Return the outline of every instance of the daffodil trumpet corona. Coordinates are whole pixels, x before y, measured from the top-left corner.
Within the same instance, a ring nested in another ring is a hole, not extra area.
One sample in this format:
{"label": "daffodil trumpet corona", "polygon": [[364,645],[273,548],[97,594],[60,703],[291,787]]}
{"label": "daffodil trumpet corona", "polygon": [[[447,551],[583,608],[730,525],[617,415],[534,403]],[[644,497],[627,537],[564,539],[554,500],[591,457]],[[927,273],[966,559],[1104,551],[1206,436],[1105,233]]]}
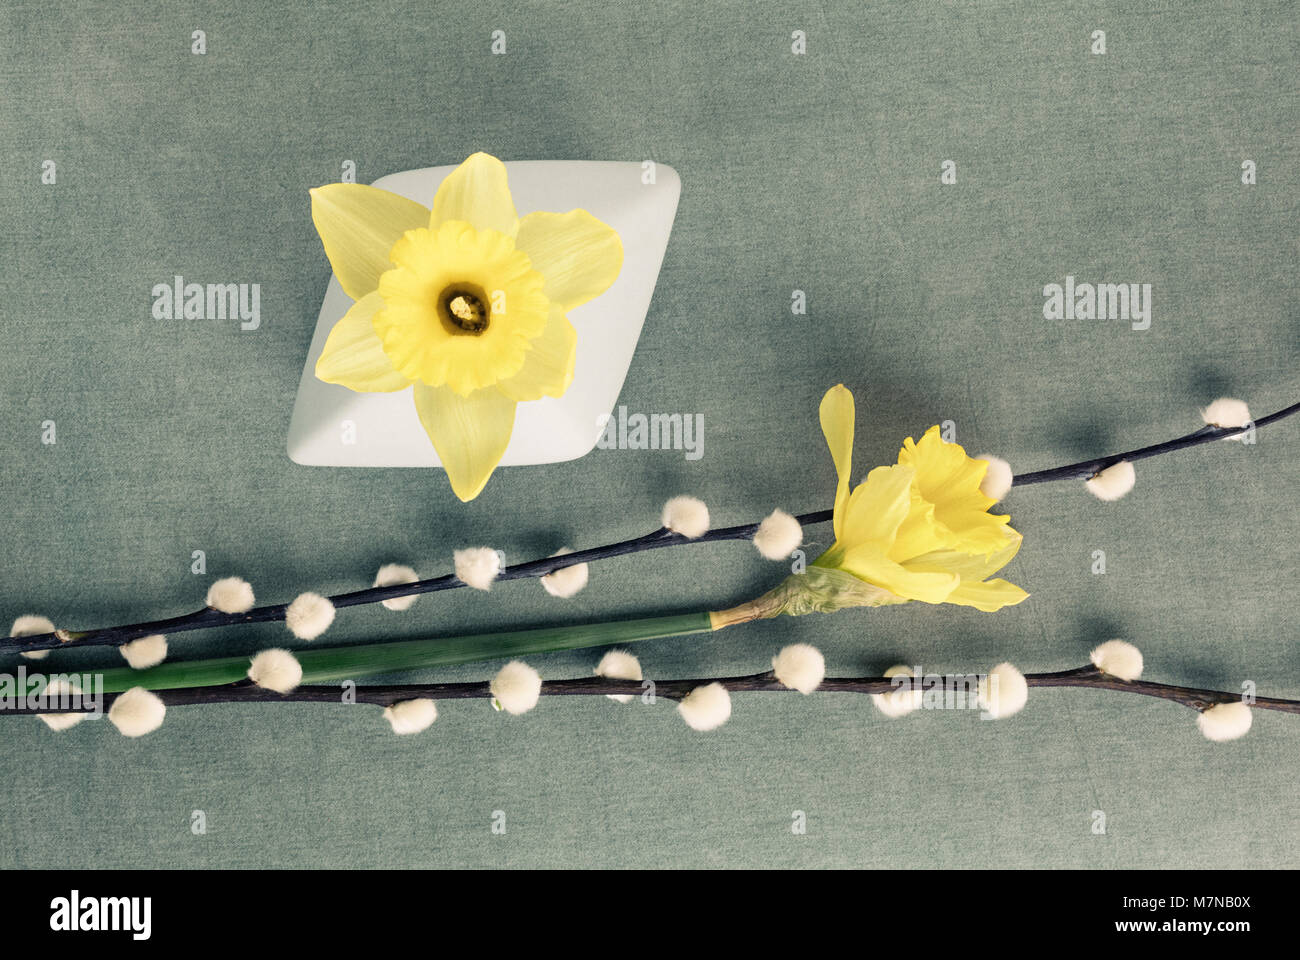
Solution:
{"label": "daffodil trumpet corona", "polygon": [[330,333],[315,368],[318,379],[364,393],[411,390],[416,412],[448,475],[454,494],[465,502],[478,496],[505,452],[513,430],[517,403],[563,396],[574,379],[577,335],[566,314],[609,289],[623,268],[623,248],[618,233],[583,209],[517,215],[503,162],[487,154],[475,153],[445,178],[432,199],[431,209],[397,194],[361,184],[333,183],[311,190],[312,217],[336,278],[354,303]]}

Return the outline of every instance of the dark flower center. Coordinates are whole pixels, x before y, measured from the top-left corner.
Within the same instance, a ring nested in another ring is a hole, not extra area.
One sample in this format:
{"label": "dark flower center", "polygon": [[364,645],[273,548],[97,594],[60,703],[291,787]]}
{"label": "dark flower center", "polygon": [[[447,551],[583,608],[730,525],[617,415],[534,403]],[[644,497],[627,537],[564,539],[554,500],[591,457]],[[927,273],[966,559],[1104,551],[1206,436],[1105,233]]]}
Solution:
{"label": "dark flower center", "polygon": [[490,311],[486,298],[482,291],[466,284],[458,284],[447,287],[438,297],[438,312],[441,319],[452,333],[461,334],[478,335],[483,333],[489,325]]}

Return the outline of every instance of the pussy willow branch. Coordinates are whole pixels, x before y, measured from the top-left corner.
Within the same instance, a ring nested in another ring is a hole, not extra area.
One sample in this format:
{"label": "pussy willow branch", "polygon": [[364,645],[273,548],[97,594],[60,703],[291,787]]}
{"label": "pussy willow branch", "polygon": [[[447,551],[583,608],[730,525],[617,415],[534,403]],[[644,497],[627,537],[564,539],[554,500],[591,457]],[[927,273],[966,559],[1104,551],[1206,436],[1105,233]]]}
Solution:
{"label": "pussy willow branch", "polygon": [[1068,479],[1088,479],[1098,472],[1122,461],[1133,462],[1180,450],[1221,439],[1243,435],[1252,429],[1262,427],[1300,412],[1300,402],[1254,421],[1243,428],[1221,428],[1208,425],[1196,431],[1175,439],[1122,453],[1039,471],[1014,475],[1014,485],[1019,486]]}
{"label": "pussy willow branch", "polygon": [[[118,645],[154,633],[171,634],[188,631],[253,623],[283,621],[289,604],[272,604],[238,614],[223,613],[207,607],[189,614],[148,622],[76,632],[65,631],[0,640],[0,652],[31,651],[65,646]],[[697,539],[688,539],[664,529],[621,542],[554,557],[541,558],[504,569],[497,580],[535,579],[566,567],[659,548],[688,544],[751,539],[758,529],[758,522],[711,530]],[[1300,402],[1256,420],[1245,428],[1205,427],[1180,438],[1122,453],[1015,476],[1014,484],[1023,485],[1070,479],[1085,479],[1122,460],[1135,461],[1246,433],[1300,412]],[[466,585],[452,573],[440,577],[387,587],[373,587],[329,597],[336,608],[376,603],[387,599],[459,588]],[[822,510],[796,516],[803,527],[831,521],[833,510]]]}
{"label": "pussy willow branch", "polygon": [[[283,621],[289,604],[275,604],[255,608],[244,613],[225,613],[206,607],[192,613],[166,619],[79,632],[41,634],[0,640],[0,652],[20,650],[27,651],[59,647],[119,644],[151,634],[171,634],[194,630],[253,623]],[[700,537],[689,539],[662,528],[640,537],[562,555],[543,558],[504,568],[496,579],[502,581],[537,578],[569,566],[655,549],[686,544],[749,539],[757,532],[759,523],[710,530]],[[370,588],[335,595],[328,598],[336,608],[371,604],[399,597],[437,592],[464,587],[465,583],[453,573],[412,583]],[[802,515],[797,518],[805,526],[830,520],[830,511]]]}
{"label": "pussy willow branch", "polygon": [[[1241,701],[1241,694],[1145,681],[1122,681],[1090,665],[1065,671],[1024,675],[1029,687],[1068,687],[1111,691],[1166,699],[1199,711],[1218,704]],[[167,706],[199,705],[241,702],[300,702],[343,703],[341,685],[303,686],[282,695],[244,681],[232,685],[156,690]],[[439,700],[491,698],[488,681],[451,683],[356,686],[351,695],[354,702],[384,706],[419,697]],[[654,697],[678,701],[698,686],[718,682],[731,692],[793,692],[768,672],[743,676],[654,681]],[[557,696],[642,695],[646,690],[642,681],[594,677],[542,682],[541,695]],[[894,679],[882,677],[825,678],[816,693],[887,694],[900,688]],[[1300,714],[1300,700],[1258,697],[1251,705],[1255,708]],[[28,706],[2,712],[12,715],[56,712]],[[103,694],[102,708],[107,708],[119,694]],[[60,712],[87,712],[94,707],[85,705],[80,709]]]}

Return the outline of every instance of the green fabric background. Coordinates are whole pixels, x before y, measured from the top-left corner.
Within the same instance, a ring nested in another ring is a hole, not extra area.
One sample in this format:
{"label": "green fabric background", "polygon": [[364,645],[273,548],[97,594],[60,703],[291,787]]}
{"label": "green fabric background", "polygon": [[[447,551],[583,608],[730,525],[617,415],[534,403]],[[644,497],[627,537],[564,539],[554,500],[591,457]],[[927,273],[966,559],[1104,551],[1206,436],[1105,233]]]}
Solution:
{"label": "green fabric background", "polygon": [[[384,3],[9,3],[2,5],[0,462],[4,507],[0,615],[41,612],[74,627],[192,610],[213,576],[241,573],[265,601],[365,585],[384,561],[443,573],[454,547],[486,542],[519,559],[645,533],[669,494],[697,492],[721,525],[829,506],[834,475],[815,421],[821,392],[842,380],[858,395],[858,467],[892,460],[903,437],[950,418],[962,443],[1031,470],[1175,436],[1199,425],[1197,407],[1227,392],[1265,414],[1296,400],[1297,10],[1292,2]],[[731,722],[708,736],[689,731],[670,709],[566,698],[514,719],[478,702],[446,703],[427,734],[396,738],[373,708],[253,705],[173,710],[159,733],[130,742],[99,719],[57,736],[32,719],[3,719],[0,866],[1300,866],[1300,719],[1262,711],[1244,741],[1209,744],[1187,709],[1138,697],[1036,690],[1023,713],[1002,723],[942,710],[887,722],[864,697],[738,694]],[[284,453],[290,410],[329,269],[311,224],[306,193],[355,159],[360,180],[458,160],[479,148],[509,159],[659,159],[681,172],[683,196],[653,303],[621,400],[633,411],[704,414],[706,453],[599,451],[571,464],[501,470],[472,504],[455,501],[441,472],[299,468]],[[1026,544],[1006,575],[1034,596],[1001,614],[917,605],[765,623],[636,650],[652,676],[753,673],[786,641],[817,643],[835,674],[874,672],[900,660],[938,670],[975,670],[1008,658],[1029,672],[1080,665],[1095,642],[1118,635],[1140,644],[1152,679],[1300,697],[1295,594],[1300,423],[1263,429],[1254,447],[1225,443],[1139,465],[1137,490],[1109,506],[1069,483],[1016,490],[1006,504]],[[724,606],[777,582],[782,572],[743,544],[717,544],[620,559],[595,567],[588,591],[561,603],[530,582],[422,599],[408,614],[350,609],[327,636],[331,643]],[[1066,277],[1154,284],[1154,323],[1142,333],[1118,321],[1044,321],[1041,288]],[[262,328],[150,317],[150,287],[179,273],[194,281],[262,283]],[[174,639],[176,656],[251,652],[287,638],[275,626]],[[590,672],[593,652],[534,658],[548,678]],[[113,654],[66,652],[59,664],[112,663]],[[789,314],[794,288],[808,291],[809,316]],[[491,30],[506,30],[508,54],[488,55]],[[188,572],[194,549],[206,550],[209,577]],[[485,666],[442,671],[446,679],[487,677]],[[190,54],[191,30],[207,30],[208,54]],[[939,185],[944,159],[958,162],[958,185]],[[1243,159],[1258,163],[1258,186],[1239,183]],[[42,160],[58,161],[58,184],[40,184]],[[1089,54],[1092,30],[1107,30],[1107,54]],[[806,531],[811,551],[829,545],[824,526]],[[807,31],[807,55],[790,54],[794,29]],[[57,445],[40,444],[45,419],[57,421]],[[1091,574],[1092,551],[1106,551],[1107,574]],[[191,811],[206,812],[207,834],[190,832]],[[793,811],[807,813],[807,835],[791,833]],[[1093,810],[1106,812],[1107,834],[1092,835]]]}

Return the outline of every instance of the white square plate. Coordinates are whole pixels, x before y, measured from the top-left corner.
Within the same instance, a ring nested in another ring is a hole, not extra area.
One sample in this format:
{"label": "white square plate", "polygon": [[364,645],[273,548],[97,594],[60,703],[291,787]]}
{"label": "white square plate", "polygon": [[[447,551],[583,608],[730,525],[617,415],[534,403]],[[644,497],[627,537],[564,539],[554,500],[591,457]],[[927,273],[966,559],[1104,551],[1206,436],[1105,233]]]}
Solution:
{"label": "white square plate", "polygon": [[[619,277],[604,294],[568,314],[578,333],[575,379],[565,396],[518,404],[514,431],[501,465],[550,464],[579,458],[592,450],[601,432],[602,418],[614,409],[646,317],[675,216],[680,190],[680,178],[670,166],[656,164],[653,184],[642,183],[643,166],[640,162],[518,161],[506,163],[511,191],[519,216],[538,210],[562,212],[581,206],[621,234],[625,260]],[[305,364],[290,424],[287,453],[295,463],[316,466],[433,467],[442,465],[416,414],[410,391],[363,394],[317,380],[313,372],[330,330],[353,303],[331,275]],[[396,173],[379,179],[373,185],[430,206],[439,184],[456,167],[444,166]]]}

